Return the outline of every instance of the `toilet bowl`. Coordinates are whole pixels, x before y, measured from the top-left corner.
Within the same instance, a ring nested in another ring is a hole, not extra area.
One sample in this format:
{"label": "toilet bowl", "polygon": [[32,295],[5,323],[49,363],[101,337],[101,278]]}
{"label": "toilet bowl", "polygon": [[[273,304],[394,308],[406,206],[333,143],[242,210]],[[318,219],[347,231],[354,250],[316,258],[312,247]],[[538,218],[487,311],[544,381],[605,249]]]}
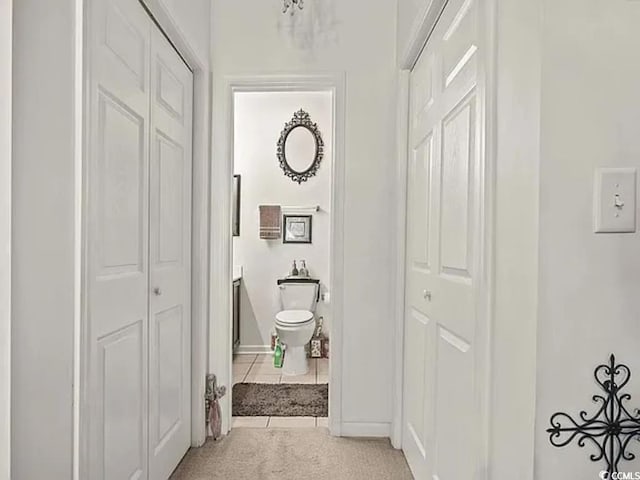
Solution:
{"label": "toilet bowl", "polygon": [[319,295],[319,280],[307,278],[289,278],[278,280],[282,310],[275,316],[275,328],[281,343],[285,349],[283,368],[283,375],[289,376],[308,374],[309,368],[305,347],[310,342],[316,327],[316,323],[314,314]]}
{"label": "toilet bowl", "polygon": [[285,347],[285,356],[282,373],[287,376],[304,375],[308,373],[309,367],[305,347],[312,338],[316,325],[314,314],[306,310],[287,310],[279,312],[276,317],[275,327],[280,341]]}

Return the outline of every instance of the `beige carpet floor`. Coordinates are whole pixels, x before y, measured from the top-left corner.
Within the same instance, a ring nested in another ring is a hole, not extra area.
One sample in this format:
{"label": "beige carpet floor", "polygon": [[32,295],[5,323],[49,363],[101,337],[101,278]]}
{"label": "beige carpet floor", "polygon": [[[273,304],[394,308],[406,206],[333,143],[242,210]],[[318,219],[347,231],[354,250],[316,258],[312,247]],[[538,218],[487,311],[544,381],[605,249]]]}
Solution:
{"label": "beige carpet floor", "polygon": [[232,430],[229,436],[217,442],[209,442],[199,449],[192,449],[187,455],[172,476],[170,480],[209,480],[213,479],[244,480],[407,480],[413,479],[402,452],[393,449],[388,439],[359,439],[331,437],[326,429],[262,429],[240,428]]}

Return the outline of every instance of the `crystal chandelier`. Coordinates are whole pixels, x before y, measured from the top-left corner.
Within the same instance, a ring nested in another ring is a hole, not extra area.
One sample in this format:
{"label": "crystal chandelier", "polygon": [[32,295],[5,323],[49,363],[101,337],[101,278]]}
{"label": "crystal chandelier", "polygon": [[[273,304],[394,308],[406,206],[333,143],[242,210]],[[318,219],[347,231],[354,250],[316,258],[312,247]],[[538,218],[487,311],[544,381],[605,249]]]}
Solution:
{"label": "crystal chandelier", "polygon": [[304,0],[284,0],[284,4],[283,13],[287,13],[291,8],[291,15],[295,14],[296,8],[296,7],[301,10],[303,9]]}

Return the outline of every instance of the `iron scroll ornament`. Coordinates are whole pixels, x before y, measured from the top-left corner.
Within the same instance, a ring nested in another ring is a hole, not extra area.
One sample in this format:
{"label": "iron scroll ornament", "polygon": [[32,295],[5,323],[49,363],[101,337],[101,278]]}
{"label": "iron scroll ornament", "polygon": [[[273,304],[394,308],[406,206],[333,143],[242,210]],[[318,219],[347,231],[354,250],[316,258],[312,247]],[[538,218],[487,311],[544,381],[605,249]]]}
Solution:
{"label": "iron scroll ornament", "polygon": [[[295,112],[291,120],[285,124],[284,128],[280,135],[277,145],[277,155],[280,165],[286,176],[299,184],[316,175],[324,155],[324,143],[320,132],[316,123],[312,121],[309,114],[305,111],[301,109]],[[291,133],[295,128],[305,128],[313,135],[315,143],[315,151],[313,160],[309,167],[303,171],[295,171],[287,161],[285,148],[287,139]]]}
{"label": "iron scroll ornament", "polygon": [[578,421],[565,413],[559,412],[554,414],[550,419],[551,427],[547,431],[551,444],[557,447],[565,447],[576,439],[579,446],[584,447],[588,442],[596,448],[596,453],[590,455],[591,462],[606,462],[606,473],[619,473],[620,462],[634,460],[637,456],[628,450],[629,445],[632,439],[640,440],[640,409],[634,409],[634,415],[630,413],[625,403],[631,399],[631,395],[621,393],[630,380],[632,371],[625,365],[616,363],[615,357],[612,353],[608,364],[600,365],[594,371],[595,380],[605,393],[604,395],[593,395],[593,401],[600,406],[598,410],[593,416],[588,416],[587,411],[580,411]]}

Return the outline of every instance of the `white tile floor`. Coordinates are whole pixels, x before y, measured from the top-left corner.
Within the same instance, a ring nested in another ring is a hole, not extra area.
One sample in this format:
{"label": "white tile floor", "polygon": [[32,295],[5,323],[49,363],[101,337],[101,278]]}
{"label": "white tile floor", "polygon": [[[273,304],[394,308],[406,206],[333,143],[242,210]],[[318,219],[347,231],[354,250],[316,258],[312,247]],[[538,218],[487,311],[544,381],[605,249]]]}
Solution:
{"label": "white tile floor", "polygon": [[306,375],[294,376],[290,376],[282,375],[282,369],[275,368],[273,365],[273,357],[269,354],[263,354],[255,355],[234,355],[233,362],[233,384],[245,382],[256,383],[294,383],[317,384],[328,383],[328,379],[329,359],[309,359],[310,369]]}
{"label": "white tile floor", "polygon": [[[309,359],[310,369],[306,375],[296,376],[290,376],[282,375],[282,370],[274,367],[272,355],[268,354],[252,355],[234,355],[233,362],[233,383],[269,383],[273,384],[286,383],[320,384],[328,382],[328,370],[329,366],[328,359]],[[319,417],[233,417],[232,428],[308,428],[313,427],[328,428],[328,419]]]}

